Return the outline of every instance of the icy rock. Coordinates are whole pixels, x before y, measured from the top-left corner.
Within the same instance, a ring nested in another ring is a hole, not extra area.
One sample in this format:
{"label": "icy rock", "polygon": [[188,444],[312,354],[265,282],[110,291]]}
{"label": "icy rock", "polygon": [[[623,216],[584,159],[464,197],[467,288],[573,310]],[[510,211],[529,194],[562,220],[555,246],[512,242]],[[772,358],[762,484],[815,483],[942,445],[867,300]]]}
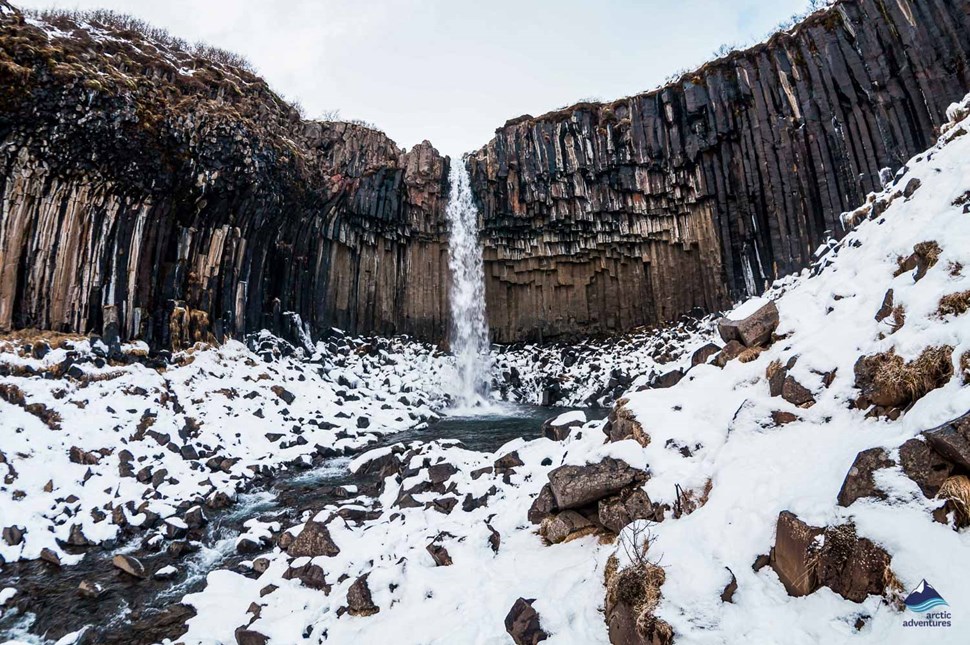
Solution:
{"label": "icy rock", "polygon": [[96,599],[100,597],[104,594],[105,590],[99,583],[87,580],[82,580],[78,587],[78,592],[81,596],[92,599]]}
{"label": "icy rock", "polygon": [[112,562],[113,566],[128,574],[138,578],[144,579],[146,576],[144,565],[135,557],[122,554],[118,554],[113,557]]}
{"label": "icy rock", "polygon": [[894,577],[889,567],[890,557],[887,552],[869,540],[857,536],[855,527],[850,523],[823,529],[810,526],[788,511],[783,511],[778,519],[775,545],[771,553],[771,565],[791,596],[805,596],[824,586],[848,600],[861,603],[869,594],[883,595],[891,585]]}
{"label": "icy rock", "polygon": [[534,501],[528,512],[528,520],[534,524],[538,524],[558,510],[557,504],[550,485],[545,484]]}
{"label": "icy rock", "polygon": [[377,613],[381,610],[374,602],[367,581],[369,573],[361,576],[352,584],[347,593],[347,599],[348,613],[355,616],[369,616]]}
{"label": "icy rock", "polygon": [[701,347],[694,352],[691,359],[691,367],[707,363],[710,358],[718,353],[721,349],[719,346],[713,343],[708,343]]}
{"label": "icy rock", "polygon": [[293,557],[301,557],[306,556],[310,557],[323,556],[332,557],[338,555],[340,550],[332,539],[326,525],[312,521],[306,524],[304,528],[292,543],[286,547],[287,553]]}
{"label": "icy rock", "polygon": [[877,488],[872,474],[877,470],[891,467],[895,465],[884,449],[876,447],[860,452],[856,457],[846,476],[838,496],[838,504],[847,508],[859,498],[870,497],[885,498],[885,494]]}
{"label": "icy rock", "polygon": [[541,435],[553,441],[563,441],[569,436],[573,429],[581,427],[586,421],[585,413],[580,411],[561,414],[562,415],[546,420],[541,427]]}
{"label": "icy rock", "polygon": [[595,532],[596,528],[593,522],[575,511],[567,510],[556,515],[543,519],[540,529],[540,533],[550,544],[556,544],[580,537]]}
{"label": "icy rock", "polygon": [[548,635],[541,627],[539,616],[532,605],[535,599],[518,598],[505,618],[505,628],[516,645],[533,645],[547,639]]}
{"label": "icy rock", "polygon": [[22,543],[24,535],[24,531],[17,526],[10,526],[3,529],[2,534],[3,539],[9,546],[16,546]]}
{"label": "icy rock", "polygon": [[598,463],[581,466],[568,465],[557,468],[548,474],[550,487],[558,508],[566,510],[581,507],[617,493],[628,486],[638,481],[645,481],[646,474],[633,468],[621,461],[611,458],[607,458]]}
{"label": "icy rock", "polygon": [[970,411],[962,416],[923,433],[928,444],[941,456],[964,469],[970,469]]}
{"label": "icy rock", "polygon": [[766,345],[780,322],[778,310],[774,302],[769,301],[747,316],[739,320],[733,320],[726,317],[721,319],[718,323],[718,330],[721,338],[727,343],[735,339],[747,347],[754,347]]}
{"label": "icy rock", "polygon": [[269,641],[268,637],[261,633],[244,627],[240,627],[235,630],[234,634],[237,645],[266,645]]}
{"label": "icy rock", "polygon": [[920,490],[929,498],[935,497],[943,484],[950,475],[953,469],[953,464],[935,451],[927,442],[915,437],[905,442],[899,449],[900,463],[904,473],[919,486]]}
{"label": "icy rock", "polygon": [[663,521],[663,511],[655,508],[645,491],[638,488],[632,488],[624,491],[619,495],[600,500],[598,504],[598,519],[603,526],[614,533],[618,534],[631,522],[637,520],[644,520]]}
{"label": "icy rock", "polygon": [[453,562],[451,557],[446,548],[436,543],[432,543],[427,546],[427,550],[433,559],[436,566],[450,566]]}

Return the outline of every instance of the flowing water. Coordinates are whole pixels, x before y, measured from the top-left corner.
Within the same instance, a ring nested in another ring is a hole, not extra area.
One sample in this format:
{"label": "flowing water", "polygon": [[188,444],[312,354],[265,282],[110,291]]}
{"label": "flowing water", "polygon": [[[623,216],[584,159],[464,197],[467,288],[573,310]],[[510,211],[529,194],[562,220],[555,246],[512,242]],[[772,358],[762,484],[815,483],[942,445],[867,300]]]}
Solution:
{"label": "flowing water", "polygon": [[[6,564],[0,575],[0,589],[9,586],[18,588],[18,594],[0,617],[0,641],[10,638],[32,643],[52,643],[64,635],[93,625],[84,642],[119,644],[153,643],[178,633],[179,624],[187,617],[180,599],[205,587],[206,574],[217,568],[236,569],[242,561],[256,556],[236,554],[235,543],[248,519],[278,520],[284,525],[297,523],[304,509],[318,509],[341,500],[335,487],[354,484],[364,493],[377,483],[373,478],[355,476],[348,471],[349,457],[330,458],[311,470],[284,471],[263,488],[239,496],[235,505],[220,511],[207,511],[210,521],[198,538],[197,551],[180,557],[139,546],[139,537],[113,548],[92,547],[76,551],[85,555],[78,565],[57,568],[41,560]],[[370,448],[401,442],[457,439],[468,449],[492,453],[514,438],[538,438],[542,421],[551,416],[566,411],[499,403],[486,408],[479,407],[467,414],[457,410],[430,426],[386,436]],[[111,557],[118,552],[137,557],[150,573],[172,564],[180,571],[173,580],[137,580],[112,568]],[[97,582],[107,590],[98,600],[78,595],[80,581]]]}
{"label": "flowing water", "polygon": [[474,202],[467,169],[462,161],[454,161],[450,169],[450,193],[446,213],[449,224],[449,264],[451,283],[449,292],[451,319],[450,345],[456,360],[458,376],[455,404],[457,408],[467,409],[487,405],[489,338],[485,307],[484,274],[482,252],[478,237],[478,212]]}

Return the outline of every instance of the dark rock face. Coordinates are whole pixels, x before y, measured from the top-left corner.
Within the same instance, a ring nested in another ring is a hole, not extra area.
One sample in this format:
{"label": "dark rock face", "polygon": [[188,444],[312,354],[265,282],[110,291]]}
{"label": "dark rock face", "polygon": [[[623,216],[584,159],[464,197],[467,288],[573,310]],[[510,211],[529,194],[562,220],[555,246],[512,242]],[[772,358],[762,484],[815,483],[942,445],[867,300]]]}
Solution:
{"label": "dark rock face", "polygon": [[113,339],[143,338],[156,347],[180,347],[195,341],[239,336],[264,328],[291,338],[306,330],[317,335],[333,326],[357,333],[408,333],[427,339],[442,339],[446,328],[444,217],[448,163],[427,141],[406,153],[380,132],[352,124],[307,122],[248,70],[195,57],[158,42],[135,47],[125,36],[93,42],[88,32],[61,18],[60,33],[49,37],[12,10],[0,12],[0,208],[0,331],[23,327],[101,333]]}
{"label": "dark rock face", "polygon": [[826,233],[840,234],[839,215],[863,203],[866,194],[878,188],[880,168],[900,168],[907,159],[930,145],[950,103],[964,96],[970,86],[970,0],[904,0],[844,0],[767,43],[711,63],[665,87],[608,104],[585,103],[539,117],[524,116],[508,122],[489,144],[469,159],[473,188],[482,206],[490,326],[497,340],[552,338],[590,332],[613,332],[667,320],[697,307],[710,311],[725,305],[731,297],[759,292],[772,278],[805,267]]}
{"label": "dark rock face", "polygon": [[779,514],[776,533],[776,541],[771,553],[770,563],[790,595],[795,597],[809,595],[824,585],[847,600],[860,603],[870,594],[881,595],[891,590],[896,583],[890,567],[891,558],[886,551],[866,538],[858,537],[853,523],[821,528],[810,526],[788,511]]}

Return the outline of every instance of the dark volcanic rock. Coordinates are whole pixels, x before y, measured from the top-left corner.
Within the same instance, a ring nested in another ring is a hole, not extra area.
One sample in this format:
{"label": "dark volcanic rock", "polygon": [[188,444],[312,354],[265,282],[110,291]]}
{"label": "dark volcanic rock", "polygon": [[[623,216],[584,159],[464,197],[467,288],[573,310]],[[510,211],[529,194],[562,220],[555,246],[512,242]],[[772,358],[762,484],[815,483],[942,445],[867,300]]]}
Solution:
{"label": "dark volcanic rock", "polygon": [[940,455],[951,462],[966,470],[970,470],[970,412],[958,418],[923,433],[927,443]]}
{"label": "dark volcanic rock", "polygon": [[842,234],[841,213],[865,202],[866,194],[881,188],[880,169],[898,167],[933,143],[948,106],[970,90],[970,2],[966,0],[845,0],[803,22],[797,30],[710,63],[658,89],[608,103],[586,102],[538,117],[525,116],[508,121],[469,161],[473,189],[482,209],[490,329],[498,342],[525,338],[546,340],[578,333],[610,333],[669,320],[698,306],[710,312],[761,290],[776,277],[804,268],[829,233]]}
{"label": "dark volcanic rock", "polygon": [[505,628],[516,645],[534,645],[539,642],[546,640],[549,636],[543,630],[540,624],[539,616],[531,604],[536,600],[519,598],[514,604],[505,619]]}
{"label": "dark volcanic rock", "polygon": [[718,330],[722,339],[726,343],[737,341],[748,347],[755,347],[764,345],[770,340],[772,332],[776,329],[779,323],[779,313],[773,301],[770,301],[742,320],[734,320],[723,317],[718,323]]}
{"label": "dark volcanic rock", "polygon": [[645,474],[616,459],[607,458],[598,463],[581,466],[562,466],[549,473],[549,484],[557,507],[564,510],[581,507],[617,493],[631,484],[645,479]]}
{"label": "dark volcanic rock", "polygon": [[23,327],[103,333],[110,340],[142,338],[154,346],[182,347],[202,339],[236,337],[265,328],[298,343],[304,330],[320,336],[333,326],[356,333],[407,333],[431,340],[443,338],[447,327],[445,231],[448,162],[426,141],[405,153],[381,132],[351,123],[305,121],[252,72],[146,38],[136,45],[122,28],[97,22],[104,34],[96,39],[68,18],[47,34],[12,11],[0,12],[0,104],[2,108],[0,167],[6,195],[0,215],[0,331]]}
{"label": "dark volcanic rock", "polygon": [[528,512],[528,520],[534,524],[540,524],[542,520],[551,515],[558,510],[555,497],[549,484],[545,484],[531,506]]}
{"label": "dark volcanic rock", "polygon": [[332,539],[326,526],[322,523],[311,521],[306,524],[304,528],[297,536],[294,541],[286,547],[287,554],[293,557],[310,556],[308,557],[322,556],[333,557],[341,552]]}
{"label": "dark volcanic rock", "polygon": [[926,442],[919,439],[911,439],[904,443],[899,450],[901,466],[905,474],[916,483],[924,494],[930,498],[935,497],[953,470],[953,464],[939,455]]}
{"label": "dark volcanic rock", "polygon": [[859,453],[856,457],[846,476],[838,496],[838,503],[842,506],[848,507],[859,498],[872,497],[885,498],[885,494],[876,487],[872,474],[877,470],[892,467],[894,463],[882,448],[872,448]]}
{"label": "dark volcanic rock", "polygon": [[381,610],[374,604],[367,580],[369,573],[359,577],[350,587],[347,594],[347,601],[348,611],[351,615],[360,616],[369,616],[377,613]]}
{"label": "dark volcanic rock", "polygon": [[812,593],[822,586],[826,586],[844,598],[858,603],[864,601],[869,594],[882,595],[890,589],[894,579],[890,566],[891,558],[886,551],[866,538],[859,538],[852,523],[822,529],[808,525],[789,512],[785,511],[779,515],[775,545],[772,550],[770,562],[790,595],[803,596]]}

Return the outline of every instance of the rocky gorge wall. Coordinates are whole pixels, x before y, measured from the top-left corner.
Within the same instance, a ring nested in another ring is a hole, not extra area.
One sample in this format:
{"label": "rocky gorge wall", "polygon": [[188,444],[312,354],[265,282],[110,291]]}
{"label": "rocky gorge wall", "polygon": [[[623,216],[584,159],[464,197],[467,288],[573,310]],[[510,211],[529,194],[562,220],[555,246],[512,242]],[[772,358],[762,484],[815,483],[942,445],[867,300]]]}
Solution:
{"label": "rocky gorge wall", "polygon": [[669,320],[694,308],[712,311],[743,295],[759,292],[774,278],[805,267],[827,234],[841,234],[840,214],[856,207],[880,185],[880,170],[899,168],[908,158],[932,144],[949,104],[965,95],[970,87],[970,0],[844,0],[761,45],[719,59],[660,89],[609,103],[584,103],[536,118],[527,115],[510,121],[468,161],[473,187],[482,209],[488,308],[493,335],[497,341],[554,339],[581,334],[616,332]]}
{"label": "rocky gorge wall", "polygon": [[155,39],[112,20],[86,24],[67,15],[47,22],[25,17],[8,4],[0,2],[0,331],[29,327],[76,332],[103,332],[111,338],[143,338],[156,347],[180,347],[197,340],[238,336],[264,328],[295,338],[336,326],[355,333],[410,334],[429,339],[442,339],[446,330],[444,214],[449,163],[427,142],[405,153],[382,133],[354,124],[306,122],[258,78],[223,53],[190,53],[178,43]]}
{"label": "rocky gorge wall", "polygon": [[[267,329],[292,339],[338,327],[354,333],[409,334],[435,342],[448,336],[446,182],[450,162],[427,143],[402,151],[381,132],[357,124],[310,122],[225,52],[199,51],[115,19],[85,21],[75,15],[31,19],[0,0],[0,332],[27,327],[143,339],[158,349]],[[608,103],[584,103],[539,117],[514,118],[466,160],[482,219],[487,308],[493,340],[501,343],[617,333],[674,319],[681,314],[716,311],[742,295],[758,292],[773,278],[805,267],[827,234],[841,234],[840,214],[859,205],[880,183],[880,170],[894,169],[933,141],[948,105],[970,89],[970,0],[843,0],[763,44],[719,59],[657,90]]]}

